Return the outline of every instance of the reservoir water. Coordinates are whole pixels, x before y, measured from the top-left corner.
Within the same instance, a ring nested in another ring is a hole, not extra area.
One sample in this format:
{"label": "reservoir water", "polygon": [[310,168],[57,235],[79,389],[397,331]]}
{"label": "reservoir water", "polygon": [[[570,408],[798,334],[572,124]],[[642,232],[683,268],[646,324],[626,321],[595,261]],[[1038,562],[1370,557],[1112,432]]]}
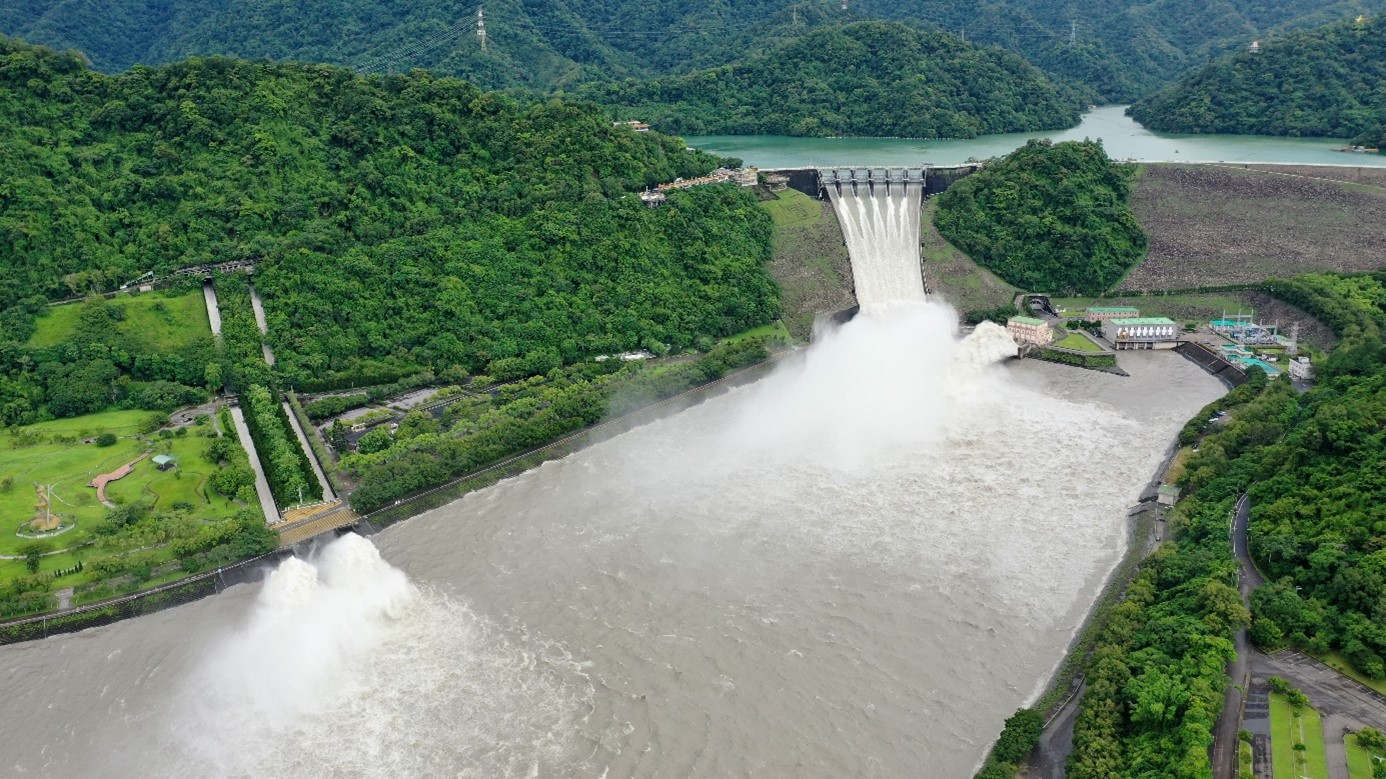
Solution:
{"label": "reservoir water", "polygon": [[1184,420],[1224,390],[1217,380],[1167,351],[1123,356],[1129,379],[1035,362],[997,363],[1014,346],[996,328],[959,340],[953,314],[941,305],[915,302],[856,319],[765,380],[565,458],[366,539],[347,535],[308,560],[287,560],[266,582],[114,626],[0,649],[0,718],[7,771],[42,776],[625,776],[966,777],[1006,717],[1041,688],[1127,541],[1126,512]]}
{"label": "reservoir water", "polygon": [[1174,135],[1153,133],[1124,114],[1125,106],[1105,106],[1085,113],[1078,127],[1056,131],[992,135],[962,140],[923,140],[868,138],[806,138],[771,136],[691,136],[686,139],[691,146],[722,155],[743,158],[747,164],[767,168],[797,168],[838,165],[884,165],[953,164],[1005,155],[1034,137],[1064,140],[1101,139],[1110,158],[1158,162],[1271,162],[1322,165],[1386,166],[1386,155],[1334,152],[1347,144],[1344,140],[1225,135]]}

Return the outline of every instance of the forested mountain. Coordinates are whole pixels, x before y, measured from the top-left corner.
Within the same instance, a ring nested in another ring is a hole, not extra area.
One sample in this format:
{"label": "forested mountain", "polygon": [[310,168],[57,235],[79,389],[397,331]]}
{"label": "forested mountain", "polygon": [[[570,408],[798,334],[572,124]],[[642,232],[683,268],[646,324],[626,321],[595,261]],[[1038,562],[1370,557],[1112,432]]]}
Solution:
{"label": "forested mountain", "polygon": [[1364,10],[1386,10],[1386,0],[1005,0],[983,3],[966,0],[876,0],[841,11],[838,0],[745,0],[696,3],[671,0],[494,0],[486,4],[488,52],[482,53],[475,32],[475,7],[425,0],[382,4],[359,0],[210,0],[14,0],[0,7],[0,31],[35,43],[83,50],[99,70],[118,71],[137,63],[156,64],[198,55],[218,54],[339,63],[370,70],[402,71],[416,66],[465,77],[487,88],[519,86],[547,89],[592,80],[681,74],[740,61],[823,26],[880,17],[963,35],[969,40],[1002,46],[1021,54],[1046,71],[1090,86],[1093,99],[1130,100],[1221,54],[1243,47],[1253,38],[1353,17]]}
{"label": "forested mountain", "polygon": [[1047,140],[1032,140],[1025,146],[956,183],[940,196],[934,221],[941,235],[1007,282],[1024,289],[1090,295],[1101,294],[1115,283],[1144,254],[1148,241],[1129,204],[1133,167],[1111,162],[1099,141],[1053,143]]}
{"label": "forested mountain", "polygon": [[1264,43],[1260,53],[1244,52],[1220,59],[1171,87],[1132,106],[1131,115],[1151,129],[1175,132],[1202,132],[1357,138],[1361,142],[1376,145],[1386,141],[1386,20],[1379,18],[1338,24]]}
{"label": "forested mountain", "polygon": [[1057,87],[1019,57],[996,49],[968,44],[951,35],[916,31],[900,23],[863,22],[841,27],[818,30],[775,50],[750,58],[743,63],[647,82],[632,81],[584,90],[579,94],[615,108],[620,114],[650,122],[660,129],[685,134],[777,134],[819,136],[886,136],[961,139],[982,134],[1063,128],[1077,124],[1080,106],[1077,97]]}
{"label": "forested mountain", "polygon": [[[105,289],[143,273],[214,261],[255,259],[282,378],[301,387],[367,374],[383,381],[427,368],[480,370],[507,358],[537,373],[592,354],[638,347],[676,349],[763,323],[777,315],[777,292],[763,265],[769,255],[769,219],[748,194],[726,185],[671,195],[666,208],[650,209],[625,194],[661,181],[706,173],[715,161],[671,138],[616,128],[597,107],[561,101],[520,105],[462,82],[423,74],[368,79],[328,66],[251,63],[225,58],[198,59],[112,77],[88,70],[79,58],[0,40],[0,266],[0,422],[30,420],[51,398],[63,374],[38,370],[29,340],[36,310],[73,287]],[[83,366],[108,385],[131,354],[80,350],[55,355],[60,362]]]}

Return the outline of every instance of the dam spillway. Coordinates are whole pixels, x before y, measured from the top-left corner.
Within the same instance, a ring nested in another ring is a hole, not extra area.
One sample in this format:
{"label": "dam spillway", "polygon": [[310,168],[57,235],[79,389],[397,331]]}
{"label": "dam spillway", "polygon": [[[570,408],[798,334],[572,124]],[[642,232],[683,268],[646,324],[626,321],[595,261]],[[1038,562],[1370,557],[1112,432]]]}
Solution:
{"label": "dam spillway", "polygon": [[855,293],[862,311],[868,313],[899,303],[920,302],[926,298],[920,259],[920,219],[926,172],[921,168],[826,168],[819,171],[821,184],[834,206],[849,250]]}
{"label": "dam spillway", "polygon": [[[305,559],[286,560],[264,583],[108,627],[0,649],[1,719],[13,771],[45,776],[324,776],[627,777],[631,776],[970,777],[1005,718],[1030,699],[1053,669],[1125,543],[1124,514],[1186,418],[1223,391],[1218,381],[1184,359],[1156,353],[1131,353],[1127,379],[1031,361],[997,364],[1015,345],[994,325],[959,338],[956,312],[924,295],[918,272],[920,185],[869,180],[833,200],[846,229],[864,312],[758,382],[542,466],[366,539],[348,535]],[[1021,438],[1085,453],[1059,466],[1040,448],[1016,445]]]}

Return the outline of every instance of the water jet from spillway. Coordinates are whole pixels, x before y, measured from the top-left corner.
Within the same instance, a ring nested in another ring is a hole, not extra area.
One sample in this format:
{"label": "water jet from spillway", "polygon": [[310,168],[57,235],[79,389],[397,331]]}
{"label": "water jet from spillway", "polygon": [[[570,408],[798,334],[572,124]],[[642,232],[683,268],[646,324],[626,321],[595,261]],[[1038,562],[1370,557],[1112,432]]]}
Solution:
{"label": "water jet from spillway", "polygon": [[860,185],[850,188],[831,186],[827,191],[836,211],[849,250],[856,296],[863,313],[871,314],[896,303],[924,301],[925,293],[920,262],[920,228],[922,184]]}

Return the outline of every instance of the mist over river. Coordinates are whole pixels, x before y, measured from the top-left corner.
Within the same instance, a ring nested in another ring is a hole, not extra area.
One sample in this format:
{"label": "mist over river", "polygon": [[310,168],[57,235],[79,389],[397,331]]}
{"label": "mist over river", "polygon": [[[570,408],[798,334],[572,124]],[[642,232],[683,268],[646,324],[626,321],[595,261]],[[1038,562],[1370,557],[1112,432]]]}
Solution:
{"label": "mist over river", "polygon": [[1032,361],[997,362],[1015,347],[995,326],[959,340],[951,309],[913,302],[859,317],[765,380],[555,462],[366,539],[347,535],[306,560],[288,560],[263,583],[113,626],[0,649],[7,771],[41,776],[628,776],[965,777],[975,767],[1004,719],[1042,687],[1127,541],[1126,513],[1186,418],[1224,391],[1220,383],[1172,352],[1122,354],[1129,379]]}

